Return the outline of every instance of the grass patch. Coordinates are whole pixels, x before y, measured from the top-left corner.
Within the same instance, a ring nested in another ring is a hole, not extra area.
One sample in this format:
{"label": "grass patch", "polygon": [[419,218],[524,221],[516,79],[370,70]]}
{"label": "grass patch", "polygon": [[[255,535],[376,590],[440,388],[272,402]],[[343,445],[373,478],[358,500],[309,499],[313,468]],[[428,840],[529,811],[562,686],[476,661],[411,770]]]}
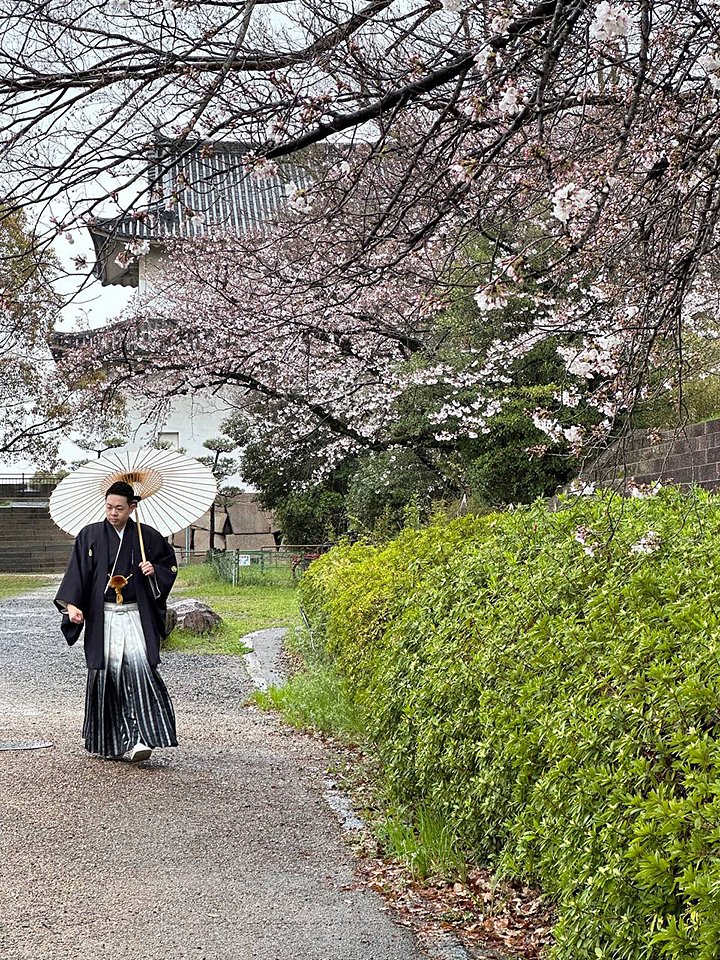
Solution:
{"label": "grass patch", "polygon": [[277,710],[290,725],[298,729],[311,729],[336,738],[348,744],[356,745],[363,741],[365,725],[361,714],[349,696],[345,682],[307,629],[297,629],[288,634],[287,650],[304,664],[304,669],[294,675],[283,687],[272,687],[266,692],[256,691],[251,699],[265,710]]}
{"label": "grass patch", "polygon": [[455,839],[446,820],[422,804],[415,812],[389,808],[385,810],[382,817],[373,824],[374,832],[380,841],[385,854],[393,857],[407,864],[415,879],[439,878],[466,881],[468,866],[464,856],[457,848]]}
{"label": "grass patch", "polygon": [[300,617],[295,588],[290,586],[259,584],[234,587],[220,578],[210,565],[196,565],[181,568],[172,594],[175,598],[192,596],[206,603],[223,618],[223,622],[215,631],[201,636],[177,628],[167,640],[164,649],[175,652],[244,654],[248,649],[241,641],[242,637],[257,630],[278,627],[292,628],[298,624]]}
{"label": "grass patch", "polygon": [[209,633],[196,634],[189,631],[177,628],[170,634],[163,646],[164,651],[199,654],[223,654],[242,655],[249,652],[249,648],[241,641],[248,631],[238,629],[231,623],[225,621]]}
{"label": "grass patch", "polygon": [[256,691],[251,698],[264,709],[276,709],[289,724],[299,729],[312,729],[325,734],[334,736],[346,743],[357,744],[362,741],[364,725],[360,716],[348,696],[344,683],[338,673],[330,666],[314,666],[294,676],[282,687],[272,687],[266,692]]}
{"label": "grass patch", "polygon": [[14,597],[31,590],[47,585],[52,578],[44,576],[39,576],[20,574],[0,574],[0,599]]}
{"label": "grass patch", "polygon": [[231,558],[224,555],[217,555],[212,566],[223,578],[227,582],[231,582],[234,573],[236,580],[236,586],[267,585],[275,585],[291,587],[295,586],[296,580],[293,576],[292,568],[289,563],[272,564],[268,561],[265,565],[253,563],[235,568]]}

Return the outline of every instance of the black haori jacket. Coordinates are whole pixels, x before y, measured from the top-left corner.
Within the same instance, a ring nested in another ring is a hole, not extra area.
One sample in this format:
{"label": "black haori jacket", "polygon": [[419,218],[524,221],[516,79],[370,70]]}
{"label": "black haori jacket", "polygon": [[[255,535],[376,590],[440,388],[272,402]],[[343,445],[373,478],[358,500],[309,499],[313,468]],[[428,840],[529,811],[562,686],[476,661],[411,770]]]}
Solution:
{"label": "black haori jacket", "polygon": [[[75,644],[84,626],[70,622],[66,612],[68,604],[73,604],[83,612],[85,629],[84,648],[88,669],[100,669],[104,668],[104,605],[109,573],[113,566],[119,543],[117,534],[107,520],[85,526],[77,536],[71,558],[54,602],[63,615],[61,629],[69,645]],[[130,553],[133,558],[132,578],[146,643],[148,662],[155,667],[160,661],[160,641],[165,635],[166,601],[177,574],[174,550],[157,530],[142,523],[142,531],[147,559],[153,564],[156,576],[147,578],[139,569],[141,555],[136,523],[128,519],[123,540],[123,554]],[[115,572],[128,576],[128,570],[118,568]]]}

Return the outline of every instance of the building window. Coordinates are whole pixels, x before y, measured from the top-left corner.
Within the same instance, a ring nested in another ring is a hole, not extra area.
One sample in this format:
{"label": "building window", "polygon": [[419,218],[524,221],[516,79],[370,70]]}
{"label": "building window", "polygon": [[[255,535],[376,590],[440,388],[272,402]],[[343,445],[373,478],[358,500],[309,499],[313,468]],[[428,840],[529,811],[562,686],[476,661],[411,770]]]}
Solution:
{"label": "building window", "polygon": [[160,432],[157,437],[158,445],[164,447],[169,447],[173,449],[179,449],[180,445],[179,436],[179,432]]}

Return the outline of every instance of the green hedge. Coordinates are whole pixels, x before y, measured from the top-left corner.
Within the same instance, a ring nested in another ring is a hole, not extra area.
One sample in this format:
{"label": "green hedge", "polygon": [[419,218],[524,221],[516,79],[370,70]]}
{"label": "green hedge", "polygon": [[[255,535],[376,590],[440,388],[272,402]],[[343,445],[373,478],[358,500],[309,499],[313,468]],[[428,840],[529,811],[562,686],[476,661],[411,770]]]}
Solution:
{"label": "green hedge", "polygon": [[665,958],[720,958],[720,671],[717,610],[720,597],[720,506],[707,494],[666,491],[646,500],[599,496],[569,501],[553,514],[540,505],[488,517],[469,517],[405,533],[384,547],[342,546],[313,564],[301,583],[301,600],[314,630],[323,636],[356,701],[363,708],[397,799],[443,816],[469,857],[540,885],[557,903],[556,960]]}

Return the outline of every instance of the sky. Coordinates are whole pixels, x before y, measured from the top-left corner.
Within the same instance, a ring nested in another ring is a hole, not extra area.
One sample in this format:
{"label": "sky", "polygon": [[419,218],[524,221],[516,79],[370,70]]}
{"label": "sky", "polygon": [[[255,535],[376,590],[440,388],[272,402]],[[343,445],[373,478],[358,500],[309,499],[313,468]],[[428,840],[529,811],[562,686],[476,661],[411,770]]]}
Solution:
{"label": "sky", "polygon": [[[66,331],[81,328],[102,326],[117,317],[131,301],[137,292],[133,288],[117,286],[103,287],[98,279],[90,276],[95,257],[94,247],[87,227],[73,233],[73,243],[62,237],[56,238],[53,247],[65,274],[57,284],[59,292],[69,297],[69,302],[64,306],[56,324],[57,330]],[[34,474],[38,467],[22,457],[10,462],[0,462],[0,476],[12,476],[24,473]],[[88,453],[69,441],[63,441],[60,448],[61,457],[68,462],[87,457]],[[87,257],[87,266],[80,275],[72,262],[80,255]]]}
{"label": "sky", "polygon": [[[67,274],[58,285],[60,292],[70,298],[58,319],[57,329],[63,331],[86,327],[95,327],[103,325],[118,316],[136,295],[136,289],[117,285],[102,286],[99,280],[90,275],[95,259],[94,247],[87,227],[73,234],[72,244],[62,236],[55,239],[54,248],[64,270]],[[75,268],[73,261],[78,256],[86,256],[87,266],[80,274]]]}

